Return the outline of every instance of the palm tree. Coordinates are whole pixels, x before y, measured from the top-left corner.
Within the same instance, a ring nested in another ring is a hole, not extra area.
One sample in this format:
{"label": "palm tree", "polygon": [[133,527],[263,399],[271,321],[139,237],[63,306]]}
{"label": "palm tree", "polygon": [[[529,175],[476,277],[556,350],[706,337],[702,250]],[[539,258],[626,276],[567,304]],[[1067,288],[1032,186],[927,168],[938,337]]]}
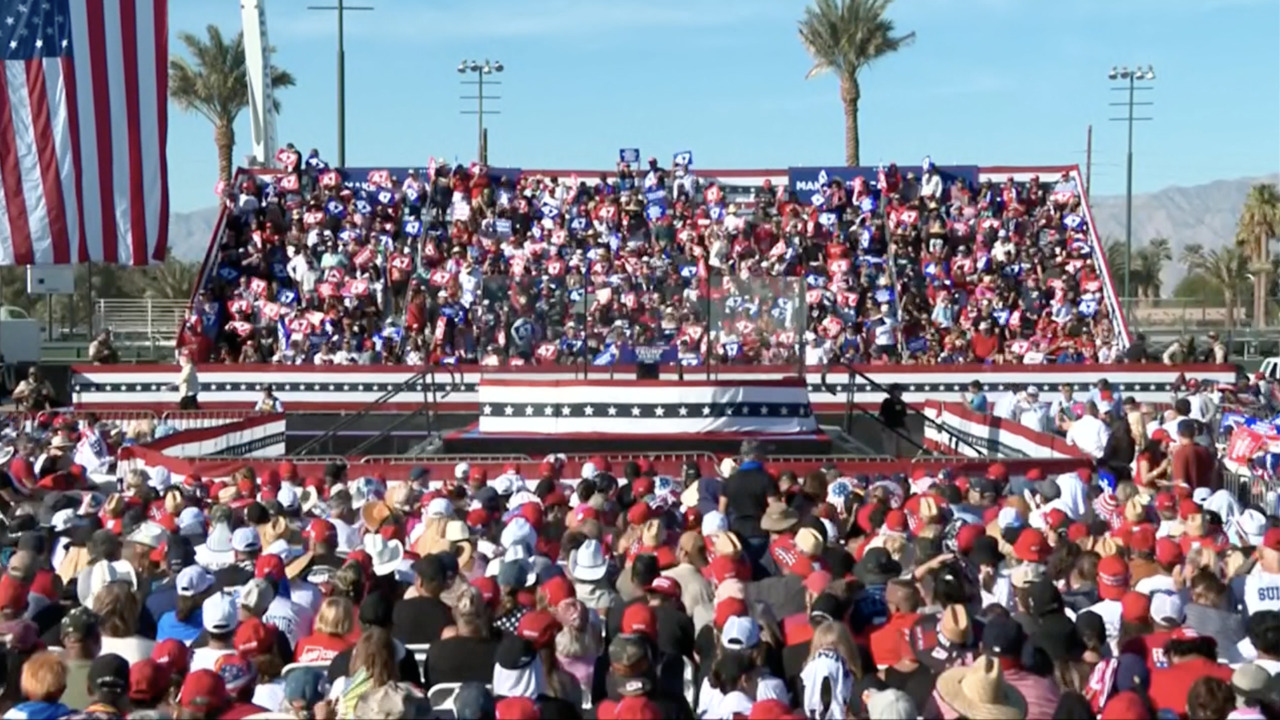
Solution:
{"label": "palm tree", "polygon": [[1138,250],[1134,257],[1135,265],[1130,278],[1135,281],[1139,296],[1149,301],[1159,298],[1162,290],[1162,282],[1161,275],[1164,263],[1173,259],[1170,241],[1166,238],[1159,236],[1151,239],[1146,246]]}
{"label": "palm tree", "polygon": [[179,261],[169,256],[162,264],[148,266],[141,275],[139,285],[135,290],[136,296],[170,300],[189,300],[198,280],[201,267],[200,263],[190,263]]}
{"label": "palm tree", "polygon": [[[203,39],[189,32],[179,33],[178,38],[185,45],[191,60],[174,54],[169,61],[169,94],[180,109],[200,113],[214,124],[220,178],[230,181],[235,140],[234,123],[240,113],[248,105],[249,93],[242,31],[228,42],[216,25],[211,24],[206,28],[207,38]],[[295,80],[291,73],[273,65],[270,69],[272,88],[279,89],[295,86]],[[276,96],[273,100],[275,112],[280,110],[280,100]]]}
{"label": "palm tree", "polygon": [[798,23],[798,35],[814,62],[805,79],[829,71],[836,74],[840,85],[840,96],[845,116],[846,164],[857,167],[860,157],[860,144],[858,122],[858,104],[861,96],[858,73],[877,58],[894,52],[914,41],[915,32],[895,36],[893,22],[884,16],[893,0],[815,0]]}
{"label": "palm tree", "polygon": [[1254,323],[1255,328],[1265,328],[1267,324],[1267,310],[1270,286],[1269,277],[1271,273],[1270,242],[1280,236],[1280,191],[1275,184],[1261,183],[1252,186],[1247,196],[1239,219],[1236,236],[1236,245],[1246,253],[1250,261],[1249,266],[1253,281]]}
{"label": "palm tree", "polygon": [[1208,283],[1220,289],[1226,304],[1227,324],[1229,329],[1235,327],[1235,312],[1240,297],[1246,289],[1246,280],[1248,263],[1245,254],[1237,247],[1226,247],[1220,250],[1205,250],[1201,244],[1192,244],[1185,247],[1180,260],[1189,272],[1200,276]]}

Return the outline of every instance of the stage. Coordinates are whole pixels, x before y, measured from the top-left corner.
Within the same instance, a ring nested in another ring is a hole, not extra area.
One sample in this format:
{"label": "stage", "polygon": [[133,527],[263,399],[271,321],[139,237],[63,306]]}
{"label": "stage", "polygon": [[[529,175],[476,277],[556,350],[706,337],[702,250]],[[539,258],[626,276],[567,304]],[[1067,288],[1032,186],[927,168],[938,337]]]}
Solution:
{"label": "stage", "polygon": [[552,453],[562,453],[568,455],[602,453],[647,453],[702,452],[736,455],[743,441],[749,439],[761,442],[769,453],[789,455],[817,455],[832,452],[832,440],[821,430],[805,433],[692,433],[625,435],[610,433],[583,433],[550,435],[521,433],[481,433],[477,423],[463,430],[443,435],[444,453],[453,455],[490,454],[541,456]]}

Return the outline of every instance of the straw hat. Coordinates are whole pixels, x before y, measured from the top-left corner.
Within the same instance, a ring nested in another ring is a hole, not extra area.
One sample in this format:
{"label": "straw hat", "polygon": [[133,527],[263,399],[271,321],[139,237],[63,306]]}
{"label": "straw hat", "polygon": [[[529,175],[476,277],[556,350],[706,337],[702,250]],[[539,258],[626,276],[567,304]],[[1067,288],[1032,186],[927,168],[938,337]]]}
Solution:
{"label": "straw hat", "polygon": [[361,517],[365,527],[371,531],[376,531],[393,513],[392,508],[384,502],[380,500],[371,499],[364,504],[360,508]]}
{"label": "straw hat", "polygon": [[1021,694],[1004,680],[997,660],[989,656],[980,656],[972,666],[955,667],[944,672],[937,679],[936,690],[943,701],[959,714],[965,717],[989,720],[1020,720],[1026,716],[1026,706]]}
{"label": "straw hat", "polygon": [[973,636],[973,629],[967,609],[961,604],[947,606],[943,611],[938,624],[938,633],[954,646],[966,647],[972,644]]}
{"label": "straw hat", "polygon": [[742,545],[736,535],[730,532],[716,534],[713,541],[713,550],[716,556],[738,557],[742,552]]}
{"label": "straw hat", "polygon": [[769,504],[760,522],[761,529],[770,532],[784,532],[795,526],[799,521],[799,514],[793,509],[781,502],[774,502]]}
{"label": "straw hat", "polygon": [[1124,514],[1125,519],[1131,523],[1140,523],[1146,519],[1146,503],[1142,500],[1141,496],[1135,496],[1125,503]]}

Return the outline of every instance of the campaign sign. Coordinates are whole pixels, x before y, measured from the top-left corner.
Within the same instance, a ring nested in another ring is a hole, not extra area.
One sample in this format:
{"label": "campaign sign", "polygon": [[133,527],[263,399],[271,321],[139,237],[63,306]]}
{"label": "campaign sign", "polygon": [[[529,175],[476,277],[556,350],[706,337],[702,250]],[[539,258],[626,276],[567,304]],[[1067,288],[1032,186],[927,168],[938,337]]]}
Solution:
{"label": "campaign sign", "polygon": [[[802,204],[812,204],[814,195],[821,193],[822,188],[830,182],[837,179],[847,184],[859,177],[863,178],[870,187],[876,187],[878,180],[878,168],[873,166],[851,167],[792,167],[788,169],[788,178],[789,186]],[[979,166],[940,166],[936,168],[943,180],[944,187],[949,187],[956,179],[961,178],[971,185],[977,185],[979,178]],[[909,169],[913,171],[918,169],[915,164],[899,164],[899,170],[903,175]]]}
{"label": "campaign sign", "polygon": [[[415,171],[420,182],[426,183],[428,179],[428,172],[426,166],[404,166],[402,167],[352,167],[337,169],[343,181],[343,186],[354,191],[363,191],[367,193],[376,192],[379,188],[368,181],[369,174],[374,171],[384,170],[388,171],[393,181],[392,188],[398,191],[411,170]],[[506,168],[488,167],[488,174],[491,181],[495,183],[502,178],[514,180],[520,177],[522,171],[518,168]],[[450,172],[451,168],[441,168],[442,171]]]}
{"label": "campaign sign", "polygon": [[639,163],[641,155],[639,148],[624,148],[619,150],[619,158],[620,162],[634,165]]}
{"label": "campaign sign", "polygon": [[673,154],[673,165],[681,167],[691,167],[693,163],[693,153],[690,151],[682,151]]}

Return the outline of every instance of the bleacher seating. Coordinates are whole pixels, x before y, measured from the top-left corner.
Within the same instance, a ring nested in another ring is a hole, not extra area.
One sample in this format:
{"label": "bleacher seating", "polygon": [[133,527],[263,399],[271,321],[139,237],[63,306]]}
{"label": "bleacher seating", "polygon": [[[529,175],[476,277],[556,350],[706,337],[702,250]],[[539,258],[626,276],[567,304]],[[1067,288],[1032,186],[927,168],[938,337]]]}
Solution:
{"label": "bleacher seating", "polygon": [[801,198],[785,187],[720,184],[681,168],[591,179],[491,175],[484,167],[442,167],[398,178],[385,171],[354,179],[297,152],[288,157],[294,172],[246,179],[225,192],[226,227],[178,342],[201,361],[306,364],[507,364],[630,363],[643,347],[663,347],[662,362],[701,363],[897,362],[921,364],[1118,361],[1122,341],[1112,321],[1104,271],[1095,255],[1078,188],[1069,174],[1050,180],[942,184],[931,169],[917,176],[890,166],[878,183],[827,181],[816,198]]}

